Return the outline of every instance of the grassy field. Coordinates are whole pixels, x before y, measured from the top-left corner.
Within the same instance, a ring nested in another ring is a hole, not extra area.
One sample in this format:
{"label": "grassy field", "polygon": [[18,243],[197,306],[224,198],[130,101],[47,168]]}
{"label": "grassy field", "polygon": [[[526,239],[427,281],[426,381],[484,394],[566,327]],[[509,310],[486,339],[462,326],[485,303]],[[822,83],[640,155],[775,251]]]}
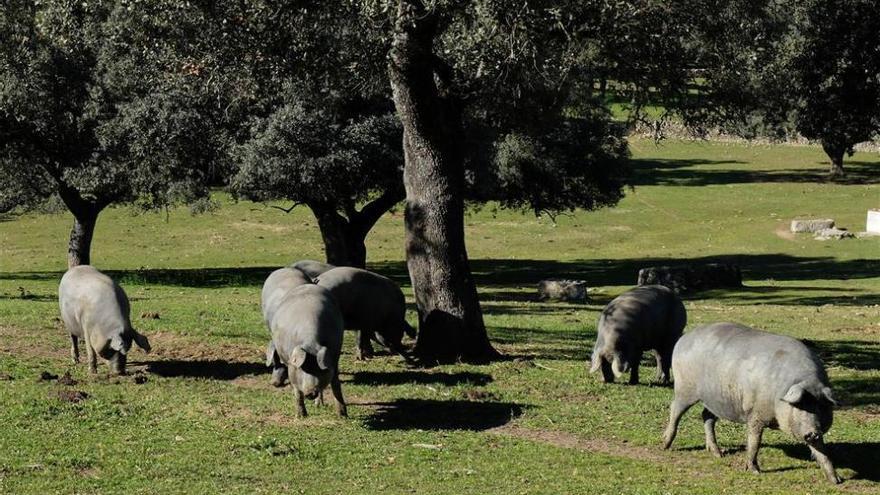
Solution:
{"label": "grassy field", "polygon": [[[259,289],[272,269],[300,258],[321,258],[320,236],[309,211],[299,208],[289,215],[267,206],[221,200],[223,206],[213,214],[193,217],[183,208],[166,215],[132,215],[126,207],[107,211],[100,217],[93,249],[93,264],[117,277],[132,299],[133,324],[152,340],[153,354],[131,353],[130,376],[112,377],[102,362],[97,377],[68,362],[68,340],[58,321],[56,290],[66,262],[67,215],[32,215],[0,219],[0,493],[47,493],[376,493],[878,493],[880,486],[880,248],[879,238],[823,242],[787,233],[788,221],[801,216],[831,217],[852,230],[863,230],[866,209],[880,207],[880,156],[858,153],[848,164],[853,184],[824,184],[825,160],[818,148],[681,142],[633,141],[637,184],[618,208],[559,217],[556,222],[486,207],[466,217],[469,247],[492,340],[510,359],[486,366],[459,365],[410,370],[394,355],[355,363],[349,337],[340,367],[351,418],[337,419],[331,407],[309,407],[310,418],[294,419],[291,391],[271,388],[261,355],[268,337],[259,312]],[[828,486],[805,446],[778,432],[765,433],[760,476],[744,471],[744,427],[719,422],[719,443],[728,454],[719,460],[704,451],[698,406],[687,413],[672,452],[659,447],[672,389],[650,385],[654,365],[646,354],[640,386],[604,385],[585,372],[599,310],[612,298],[634,284],[640,266],[726,260],[741,265],[747,287],[688,296],[689,326],[727,319],[810,340],[825,361],[841,404],[828,437],[843,485]],[[411,297],[402,256],[403,220],[399,213],[386,215],[368,239],[370,268],[396,278]],[[595,288],[589,305],[537,302],[535,283],[547,277],[584,278]],[[40,373],[71,374],[74,384],[40,379]]]}

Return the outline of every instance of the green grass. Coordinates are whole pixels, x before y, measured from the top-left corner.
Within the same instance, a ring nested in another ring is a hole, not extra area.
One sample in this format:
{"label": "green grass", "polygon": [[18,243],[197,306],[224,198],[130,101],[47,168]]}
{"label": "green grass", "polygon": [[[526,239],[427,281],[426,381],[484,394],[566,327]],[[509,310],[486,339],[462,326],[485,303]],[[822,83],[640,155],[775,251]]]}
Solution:
{"label": "green grass", "polygon": [[[213,214],[192,217],[183,208],[166,215],[132,215],[127,208],[112,209],[101,215],[93,248],[93,262],[119,279],[132,300],[134,324],[152,339],[153,354],[132,353],[131,377],[109,377],[104,363],[97,378],[68,363],[68,342],[57,321],[56,288],[66,262],[67,215],[32,215],[0,219],[0,493],[349,493],[359,489],[395,493],[876,493],[880,482],[880,238],[824,242],[787,234],[787,222],[801,216],[831,217],[852,230],[863,229],[866,209],[880,207],[880,156],[859,153],[849,162],[852,184],[823,183],[824,157],[818,148],[682,142],[633,141],[636,186],[617,208],[545,219],[486,207],[467,216],[468,244],[492,341],[512,359],[485,366],[455,365],[423,370],[406,368],[399,358],[383,355],[367,363],[354,362],[349,337],[341,367],[351,418],[337,419],[331,407],[309,407],[310,418],[296,420],[290,390],[271,388],[261,362],[267,335],[258,310],[261,280],[274,268],[300,258],[321,258],[320,237],[312,215],[303,208],[286,215],[277,210],[220,196],[222,207]],[[603,385],[585,370],[598,312],[611,298],[634,284],[640,266],[710,260],[732,261],[742,266],[747,287],[688,296],[689,325],[728,319],[811,340],[827,364],[840,405],[828,440],[845,484],[830,488],[804,448],[778,431],[766,434],[760,460],[766,473],[756,476],[744,471],[744,427],[720,422],[718,442],[732,453],[719,461],[704,451],[698,406],[686,414],[673,452],[658,448],[672,390],[648,385],[654,367],[646,355],[641,386]],[[368,239],[370,267],[398,280],[412,297],[402,258],[403,220],[399,213],[386,215]],[[535,283],[549,277],[584,278],[595,289],[587,305],[536,302]],[[71,373],[77,385],[38,381],[40,372]],[[89,397],[72,403],[58,393],[77,389]],[[158,319],[140,317],[156,311]]]}

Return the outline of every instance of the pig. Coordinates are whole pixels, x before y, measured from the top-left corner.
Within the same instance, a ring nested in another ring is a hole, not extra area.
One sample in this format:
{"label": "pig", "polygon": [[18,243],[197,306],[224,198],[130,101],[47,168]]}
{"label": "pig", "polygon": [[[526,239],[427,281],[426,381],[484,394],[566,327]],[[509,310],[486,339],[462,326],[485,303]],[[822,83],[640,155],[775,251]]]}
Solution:
{"label": "pig", "polygon": [[301,271],[313,280],[325,272],[336,267],[334,265],[313,260],[300,260],[290,266]]}
{"label": "pig", "polygon": [[385,277],[366,270],[350,267],[337,267],[321,274],[315,280],[317,284],[330,290],[338,302],[343,315],[346,329],[359,330],[357,359],[368,359],[372,354],[371,337],[393,352],[399,353],[405,360],[410,361],[401,344],[404,333],[415,338],[415,331],[405,319],[405,301],[403,293],[396,283]]}
{"label": "pig", "polygon": [[[290,290],[301,285],[312,284],[312,280],[304,273],[297,269],[286,267],[274,271],[268,276],[263,286],[261,296],[261,307],[265,323],[268,327],[279,304]],[[286,369],[274,355],[274,346],[270,340],[267,350],[267,361],[272,359],[272,376],[270,383],[274,386],[279,387],[283,386],[288,373]]]}
{"label": "pig", "polygon": [[664,448],[668,449],[674,440],[681,415],[699,400],[704,406],[703,417],[707,449],[719,458],[722,454],[716,442],[714,427],[718,418],[747,424],[747,469],[759,473],[757,457],[764,428],[778,428],[805,442],[827,479],[835,484],[840,482],[823,441],[823,435],[831,427],[835,402],[824,367],[816,355],[803,343],[793,338],[760,331],[734,323],[715,323],[695,329],[680,339],[674,349],[672,367],[675,376],[674,398],[671,404],[669,422],[664,435]]}
{"label": "pig", "polygon": [[[338,416],[347,416],[347,409],[342,394],[338,371],[338,364],[342,346],[344,326],[342,314],[329,290],[312,284],[298,286],[288,292],[279,303],[270,323],[274,353],[280,363],[286,367],[290,384],[296,398],[296,413],[299,418],[307,415],[304,399],[317,399],[329,383],[335,402]],[[275,364],[270,361],[267,365]]]}
{"label": "pig", "polygon": [[79,337],[84,340],[89,369],[93,373],[97,373],[97,355],[109,360],[112,371],[121,375],[125,375],[126,357],[133,341],[146,352],[151,351],[148,338],[133,329],[130,319],[130,306],[128,298],[122,288],[109,277],[89,265],[80,265],[70,269],[63,275],[59,287],[59,305],[62,320],[71,337],[71,357],[75,364],[79,362]]}
{"label": "pig", "polygon": [[626,372],[630,372],[629,384],[637,384],[639,380],[638,369],[643,351],[654,350],[657,366],[657,380],[664,384],[669,383],[671,359],[674,346],[681,336],[687,321],[686,311],[680,298],[669,288],[659,285],[648,285],[635,288],[622,294],[610,302],[601,313],[597,327],[597,336],[592,354],[590,372],[594,373],[601,368],[604,382],[611,383]]}

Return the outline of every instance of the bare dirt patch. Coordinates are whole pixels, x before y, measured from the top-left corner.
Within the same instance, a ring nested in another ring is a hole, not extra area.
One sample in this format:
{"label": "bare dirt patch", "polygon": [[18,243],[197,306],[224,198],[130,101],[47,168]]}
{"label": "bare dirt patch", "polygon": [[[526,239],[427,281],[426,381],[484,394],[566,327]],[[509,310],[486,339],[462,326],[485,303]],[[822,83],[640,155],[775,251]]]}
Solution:
{"label": "bare dirt patch", "polygon": [[790,227],[786,224],[782,224],[775,229],[774,234],[778,237],[790,241],[796,241],[796,235],[790,231]]}
{"label": "bare dirt patch", "polygon": [[289,226],[274,224],[265,224],[256,222],[242,221],[232,223],[232,227],[241,230],[258,230],[276,233],[283,233],[292,230]]}
{"label": "bare dirt patch", "polygon": [[60,390],[55,393],[55,395],[58,399],[65,402],[74,403],[78,403],[83,401],[91,397],[86,392],[75,390]]}
{"label": "bare dirt patch", "polygon": [[603,439],[588,439],[564,432],[548,430],[526,428],[509,424],[489,430],[490,433],[554,445],[558,447],[585,451],[640,461],[663,462],[669,462],[669,456],[663,455],[658,450],[628,444],[623,442],[615,442]]}

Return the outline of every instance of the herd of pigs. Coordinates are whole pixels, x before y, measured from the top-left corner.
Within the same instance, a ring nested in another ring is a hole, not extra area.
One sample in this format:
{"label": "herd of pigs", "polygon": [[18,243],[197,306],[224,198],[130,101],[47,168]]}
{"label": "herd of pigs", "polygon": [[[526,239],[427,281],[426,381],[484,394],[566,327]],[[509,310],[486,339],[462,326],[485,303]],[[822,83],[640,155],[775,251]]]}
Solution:
{"label": "herd of pigs", "polygon": [[[674,396],[663,441],[664,448],[671,447],[681,416],[695,403],[702,402],[707,451],[722,456],[715,437],[715,422],[721,418],[747,425],[747,468],[758,473],[757,456],[764,428],[778,428],[805,442],[830,483],[840,483],[822,438],[831,426],[834,401],[825,369],[815,353],[798,340],[732,323],[717,323],[701,326],[683,335],[687,317],[681,298],[662,285],[637,286],[611,301],[600,314],[590,371],[600,371],[606,383],[629,372],[629,383],[638,384],[638,369],[643,351],[654,351],[657,363],[657,380],[667,384],[674,375]],[[405,320],[405,299],[398,285],[388,278],[366,270],[305,260],[272,272],[264,283],[261,297],[263,317],[271,335],[267,350],[267,365],[272,371],[271,383],[278,388],[289,382],[295,395],[297,416],[306,416],[305,398],[321,404],[324,390],[329,384],[339,416],[348,416],[339,381],[339,363],[345,329],[358,331],[357,358],[368,358],[372,353],[371,340],[411,361],[401,342],[404,334],[415,337],[415,331]],[[60,312],[72,342],[71,353],[75,363],[79,362],[79,338],[84,339],[90,372],[97,372],[97,354],[109,361],[113,372],[124,374],[127,354],[133,342],[149,353],[149,339],[132,329],[128,298],[117,283],[89,265],[73,267],[63,275],[59,288]]]}

